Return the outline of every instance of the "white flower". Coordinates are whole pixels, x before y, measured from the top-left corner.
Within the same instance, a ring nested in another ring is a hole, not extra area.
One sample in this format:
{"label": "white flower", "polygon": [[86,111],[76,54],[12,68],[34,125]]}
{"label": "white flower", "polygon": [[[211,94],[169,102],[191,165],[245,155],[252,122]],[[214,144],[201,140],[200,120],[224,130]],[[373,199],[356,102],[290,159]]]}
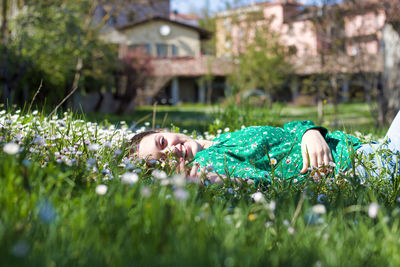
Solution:
{"label": "white flower", "polygon": [[177,174],[172,177],[173,184],[178,187],[182,187],[186,184],[186,180],[184,176],[179,174]]}
{"label": "white flower", "polygon": [[270,210],[274,211],[276,207],[276,202],[272,200],[269,204],[268,207]]}
{"label": "white flower", "polygon": [[229,129],[228,127],[224,129],[224,132],[229,132],[230,128]]}
{"label": "white flower", "polygon": [[174,194],[177,199],[182,200],[186,200],[189,196],[189,194],[185,189],[181,188],[178,188],[174,190]]}
{"label": "white flower", "polygon": [[159,162],[155,159],[152,159],[147,162],[151,165],[154,165],[158,163]]}
{"label": "white flower", "polygon": [[122,175],[122,183],[129,184],[133,184],[137,182],[139,178],[137,174],[132,172],[127,172]]}
{"label": "white flower", "polygon": [[312,211],[317,214],[324,214],[326,213],[326,209],[324,205],[320,204],[316,204],[318,205],[315,205],[312,207]]}
{"label": "white flower", "polygon": [[295,233],[295,229],[293,227],[289,226],[288,228],[288,232],[292,235]]}
{"label": "white flower", "polygon": [[275,158],[271,158],[270,161],[272,165],[276,165],[277,164],[277,160]]}
{"label": "white flower", "polygon": [[8,154],[13,155],[17,154],[19,150],[19,145],[15,143],[8,143],[3,147],[3,151]]}
{"label": "white flower", "polygon": [[329,166],[334,167],[336,167],[336,164],[333,162],[329,162]]}
{"label": "white flower", "polygon": [[369,205],[368,212],[368,216],[371,218],[376,218],[378,214],[379,206],[380,205],[376,203],[372,203]]}
{"label": "white flower", "polygon": [[88,147],[89,150],[92,151],[97,151],[100,147],[100,145],[96,143],[92,143],[94,144],[90,144]]}
{"label": "white flower", "polygon": [[209,164],[206,168],[206,171],[209,172],[213,172],[215,170],[214,166],[210,165]]}
{"label": "white flower", "polygon": [[167,178],[167,174],[163,171],[159,170],[153,170],[152,172],[152,176],[158,179],[163,180],[161,179],[165,179]]}
{"label": "white flower", "polygon": [[101,184],[97,185],[97,186],[95,190],[98,195],[104,195],[106,194],[108,189],[107,185]]}
{"label": "white flower", "polygon": [[149,197],[151,195],[151,191],[149,187],[145,186],[143,187],[142,187],[141,191],[141,195],[144,197]]}
{"label": "white flower", "polygon": [[252,194],[251,198],[252,196],[252,198],[255,202],[259,202],[263,200],[264,199],[264,195],[260,192],[255,192],[257,193]]}

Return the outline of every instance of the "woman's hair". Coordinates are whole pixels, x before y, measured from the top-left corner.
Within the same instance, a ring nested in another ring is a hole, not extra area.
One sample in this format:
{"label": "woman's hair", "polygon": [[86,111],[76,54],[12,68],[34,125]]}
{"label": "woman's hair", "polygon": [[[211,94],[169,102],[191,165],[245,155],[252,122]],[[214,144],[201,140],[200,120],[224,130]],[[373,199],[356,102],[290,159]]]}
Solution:
{"label": "woman's hair", "polygon": [[135,135],[133,137],[130,141],[130,148],[131,146],[130,154],[132,154],[136,152],[138,152],[139,148],[139,144],[142,139],[146,136],[155,133],[157,133],[157,131],[151,130],[143,132],[142,132]]}

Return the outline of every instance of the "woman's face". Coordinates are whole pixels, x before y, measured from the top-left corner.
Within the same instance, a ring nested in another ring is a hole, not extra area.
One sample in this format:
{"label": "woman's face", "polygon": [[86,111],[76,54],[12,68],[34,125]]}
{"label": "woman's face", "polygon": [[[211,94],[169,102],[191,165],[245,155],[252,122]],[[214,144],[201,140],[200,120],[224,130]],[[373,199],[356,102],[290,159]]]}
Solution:
{"label": "woman's face", "polygon": [[138,155],[140,158],[144,158],[148,157],[154,159],[158,159],[167,157],[167,153],[171,153],[177,158],[182,158],[189,161],[193,159],[197,152],[203,150],[203,149],[199,142],[183,134],[163,132],[146,135],[141,141],[140,140]]}

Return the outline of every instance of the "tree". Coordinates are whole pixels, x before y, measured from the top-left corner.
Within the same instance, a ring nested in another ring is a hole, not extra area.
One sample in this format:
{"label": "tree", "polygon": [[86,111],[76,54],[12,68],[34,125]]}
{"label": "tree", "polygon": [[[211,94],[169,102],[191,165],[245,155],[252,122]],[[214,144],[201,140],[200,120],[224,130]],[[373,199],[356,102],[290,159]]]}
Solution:
{"label": "tree", "polygon": [[[380,12],[384,11],[385,21],[383,26],[376,35],[376,38],[379,42],[379,53],[372,56],[362,42],[355,42],[354,46],[356,54],[353,58],[353,65],[362,84],[365,91],[366,99],[377,126],[383,126],[392,120],[400,108],[400,86],[398,76],[400,69],[400,16],[398,12],[400,5],[400,1],[396,0],[392,1],[386,0],[378,2],[366,2],[359,0],[346,0],[346,12],[351,13],[359,13],[364,14],[368,12],[373,12],[377,16]],[[370,22],[368,18],[363,17],[362,21],[358,22],[361,26],[359,27],[360,35],[364,34],[365,29],[370,27]],[[378,34],[382,37],[379,39]]]}
{"label": "tree", "polygon": [[281,44],[279,33],[270,30],[270,24],[273,18],[265,19],[262,14],[256,14],[248,15],[245,20],[237,17],[235,23],[240,26],[241,42],[237,49],[238,55],[233,58],[236,63],[236,68],[234,72],[229,78],[230,83],[236,88],[240,88],[241,92],[258,89],[262,89],[265,93],[267,97],[267,104],[270,106],[274,100],[274,98],[282,89],[281,85],[286,79],[290,73],[291,68],[288,62],[288,48]]}
{"label": "tree", "polygon": [[[11,101],[12,95],[19,95],[21,91],[27,90],[32,94],[37,88],[42,78],[44,83],[38,98],[46,98],[48,104],[53,105],[58,102],[76,88],[82,92],[100,92],[105,88],[116,87],[114,78],[117,70],[117,47],[103,42],[99,37],[100,30],[104,27],[115,24],[115,20],[121,12],[131,11],[135,14],[135,8],[139,5],[147,7],[153,11],[160,7],[165,8],[164,0],[143,2],[139,0],[131,0],[127,1],[117,0],[33,0],[22,3],[18,17],[11,18],[4,15],[0,18],[8,23],[2,23],[1,33],[5,33],[7,28],[11,32],[7,49],[13,48],[19,65],[8,60],[2,58],[12,53],[2,53],[0,65],[0,77],[4,101]],[[9,8],[9,2],[2,0],[2,4],[6,6],[5,10]],[[22,104],[26,99],[15,99],[16,103]],[[16,69],[16,75],[9,75],[10,71]],[[100,16],[96,13],[101,9],[105,12]],[[0,14],[8,14],[6,11]],[[36,75],[30,78],[29,75]],[[11,77],[13,81],[8,81]]]}
{"label": "tree", "polygon": [[[120,101],[117,111],[118,114],[123,114],[127,112],[131,103],[135,99],[138,88],[143,88],[146,86],[148,79],[152,76],[153,68],[151,64],[151,57],[147,55],[141,51],[135,50],[137,51],[128,51],[120,63],[121,64],[120,77],[118,78],[119,82],[119,86],[118,86],[114,97]],[[121,82],[125,79],[125,82]]]}

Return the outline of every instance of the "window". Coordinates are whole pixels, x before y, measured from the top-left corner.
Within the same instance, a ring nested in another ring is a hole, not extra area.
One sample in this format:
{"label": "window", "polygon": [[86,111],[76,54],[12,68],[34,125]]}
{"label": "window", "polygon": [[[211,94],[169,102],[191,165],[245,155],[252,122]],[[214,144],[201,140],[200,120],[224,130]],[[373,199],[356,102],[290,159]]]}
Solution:
{"label": "window", "polygon": [[168,45],[166,44],[156,44],[156,48],[157,56],[160,57],[164,57],[168,56]]}
{"label": "window", "polygon": [[128,47],[138,53],[145,54],[151,54],[151,45],[149,44],[135,44]]}
{"label": "window", "polygon": [[178,47],[176,45],[172,44],[171,49],[171,55],[174,56],[178,56]]}

